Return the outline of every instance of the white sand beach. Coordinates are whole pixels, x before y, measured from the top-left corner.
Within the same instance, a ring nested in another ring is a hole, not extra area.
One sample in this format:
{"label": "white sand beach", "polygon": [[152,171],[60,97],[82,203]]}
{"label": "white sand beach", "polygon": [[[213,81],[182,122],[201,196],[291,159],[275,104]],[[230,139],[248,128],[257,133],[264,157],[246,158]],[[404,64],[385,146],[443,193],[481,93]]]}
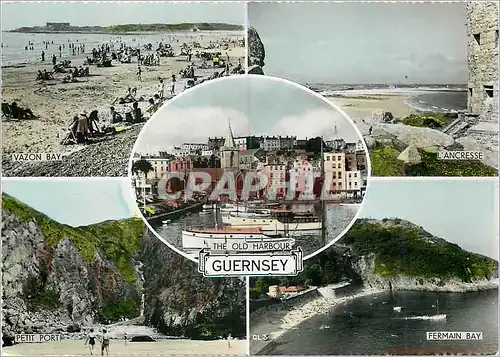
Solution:
{"label": "white sand beach", "polygon": [[402,118],[416,112],[418,112],[406,103],[407,94],[403,93],[389,95],[385,94],[361,94],[357,97],[353,95],[348,95],[340,97],[327,97],[328,100],[340,107],[355,120],[357,125],[359,121],[358,118],[370,117],[381,112],[391,112],[396,117]]}
{"label": "white sand beach", "polygon": [[382,290],[372,289],[364,289],[355,294],[343,297],[335,298],[319,298],[294,306],[281,304],[259,309],[250,315],[250,336],[258,335],[260,336],[269,335],[268,341],[261,340],[261,341],[250,340],[250,354],[256,354],[272,341],[277,339],[289,330],[296,329],[303,322],[309,318],[319,314],[326,314],[331,309],[347,301],[361,297],[382,292]]}
{"label": "white sand beach", "polygon": [[[131,356],[156,356],[179,355],[189,355],[193,356],[200,355],[214,355],[226,356],[237,355],[241,356],[246,354],[247,340],[234,340],[230,341],[230,347],[226,340],[209,341],[183,340],[170,339],[168,340],[159,340],[156,342],[127,342],[127,344],[122,340],[111,340],[110,345],[110,356],[128,355]],[[55,356],[59,355],[72,356],[86,356],[90,355],[88,346],[85,346],[83,340],[64,340],[59,342],[45,343],[20,344],[13,346],[3,348],[2,356],[37,356],[50,355]],[[100,355],[100,345],[96,344],[94,352],[95,355]]]}
{"label": "white sand beach", "polygon": [[[162,57],[159,66],[142,66],[142,82],[137,79],[137,61],[134,56],[131,63],[112,62],[112,67],[104,68],[90,67],[90,77],[80,77],[76,83],[65,83],[61,81],[62,74],[55,74],[56,80],[36,81],[38,70],[51,71],[53,66],[50,61],[2,67],[2,101],[10,103],[16,101],[21,108],[30,108],[38,118],[29,120],[13,121],[6,120],[2,122],[3,136],[3,148],[5,153],[20,152],[38,153],[43,152],[68,152],[73,149],[59,145],[58,133],[69,125],[73,117],[83,110],[90,111],[98,109],[100,120],[109,116],[109,108],[114,99],[125,95],[128,87],[136,87],[138,96],[146,99],[138,105],[143,108],[147,107],[147,100],[157,93],[158,77],[164,78],[166,87],[169,88],[172,73],[179,77],[176,88],[176,94],[184,89],[185,82],[179,76],[179,71],[187,66],[186,56],[179,56],[183,41],[189,44],[196,40],[202,47],[195,50],[209,52],[220,51],[224,57],[228,56],[231,65],[236,67],[239,59],[244,65],[245,47],[232,45],[228,48],[223,47],[205,50],[210,43],[222,43],[223,39],[231,38],[233,40],[242,39],[245,34],[241,31],[201,31],[196,34],[181,32],[176,32],[164,35],[172,39],[171,44],[176,57]],[[197,69],[203,60],[194,56],[191,61],[195,64],[195,75],[204,77],[222,69]],[[85,55],[62,57],[72,61],[72,67],[83,65],[85,56],[91,56],[90,47]],[[116,107],[118,111],[123,108]]]}

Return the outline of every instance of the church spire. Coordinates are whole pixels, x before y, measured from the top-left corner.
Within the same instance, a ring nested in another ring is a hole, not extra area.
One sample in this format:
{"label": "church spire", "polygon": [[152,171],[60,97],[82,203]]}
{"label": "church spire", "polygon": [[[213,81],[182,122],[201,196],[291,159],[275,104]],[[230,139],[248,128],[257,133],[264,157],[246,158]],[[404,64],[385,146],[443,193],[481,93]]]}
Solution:
{"label": "church spire", "polygon": [[232,149],[236,147],[235,146],[234,138],[231,126],[230,119],[228,119],[228,132],[224,142],[224,148]]}

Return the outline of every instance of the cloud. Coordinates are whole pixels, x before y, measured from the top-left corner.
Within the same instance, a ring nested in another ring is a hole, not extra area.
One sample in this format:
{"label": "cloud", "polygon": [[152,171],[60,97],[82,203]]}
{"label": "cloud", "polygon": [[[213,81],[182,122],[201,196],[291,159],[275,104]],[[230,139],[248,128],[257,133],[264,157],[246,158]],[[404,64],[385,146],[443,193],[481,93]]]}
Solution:
{"label": "cloud", "polygon": [[142,153],[149,153],[154,154],[166,150],[172,150],[173,146],[179,146],[186,142],[191,142],[202,143],[207,142],[208,137],[226,137],[228,129],[228,119],[230,120],[232,129],[235,136],[240,136],[247,135],[249,130],[249,121],[245,114],[240,111],[223,107],[206,107],[184,108],[169,107],[168,105],[161,108],[150,120],[139,135],[135,152]]}
{"label": "cloud", "polygon": [[[308,112],[300,116],[292,116],[284,117],[277,122],[270,130],[270,134],[275,135],[294,135],[303,138],[308,138],[322,136],[327,140],[335,136],[343,139],[349,142],[357,142],[360,138],[356,131],[354,124],[343,116],[340,112],[337,112],[332,109],[328,110],[324,109],[316,109]],[[335,126],[337,130],[337,134],[335,134]]]}

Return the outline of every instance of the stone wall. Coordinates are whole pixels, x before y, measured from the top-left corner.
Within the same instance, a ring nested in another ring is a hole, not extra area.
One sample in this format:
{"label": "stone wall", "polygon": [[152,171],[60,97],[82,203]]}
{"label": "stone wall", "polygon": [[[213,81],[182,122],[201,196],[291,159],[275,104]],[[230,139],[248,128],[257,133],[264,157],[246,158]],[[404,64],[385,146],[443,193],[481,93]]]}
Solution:
{"label": "stone wall", "polygon": [[498,34],[499,27],[498,3],[478,1],[479,2],[468,2],[467,7],[468,56],[469,77],[468,110],[472,113],[480,115],[481,121],[498,122]]}

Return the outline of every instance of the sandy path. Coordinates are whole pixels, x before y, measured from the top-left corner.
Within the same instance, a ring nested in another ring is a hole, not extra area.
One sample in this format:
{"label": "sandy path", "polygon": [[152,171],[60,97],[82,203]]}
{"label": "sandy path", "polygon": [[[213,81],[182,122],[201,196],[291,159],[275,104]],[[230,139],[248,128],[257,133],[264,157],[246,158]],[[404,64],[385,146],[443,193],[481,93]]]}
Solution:
{"label": "sandy path", "polygon": [[[111,340],[110,347],[110,356],[116,356],[120,355],[139,356],[194,355],[222,355],[226,356],[235,355],[245,355],[247,342],[244,340],[232,340],[229,348],[226,340],[213,341],[175,340],[162,340],[155,342],[128,342],[127,345],[122,341]],[[45,343],[21,344],[3,348],[2,355],[10,356],[37,355],[55,355],[78,356],[89,355],[88,347],[84,345],[84,341],[80,340],[64,340],[59,342]],[[100,356],[100,345],[96,344],[94,353]]]}

